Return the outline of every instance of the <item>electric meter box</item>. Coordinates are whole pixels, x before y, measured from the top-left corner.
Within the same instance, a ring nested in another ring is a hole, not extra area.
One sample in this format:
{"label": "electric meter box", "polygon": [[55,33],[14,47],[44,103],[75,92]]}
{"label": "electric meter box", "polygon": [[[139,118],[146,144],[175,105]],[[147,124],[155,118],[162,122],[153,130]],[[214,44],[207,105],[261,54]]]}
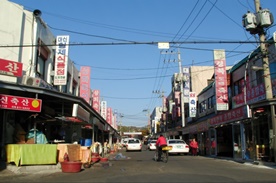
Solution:
{"label": "electric meter box", "polygon": [[249,12],[247,13],[244,15],[243,14],[243,19],[242,21],[243,25],[247,31],[250,31],[256,29],[257,26],[256,17],[254,13]]}
{"label": "electric meter box", "polygon": [[274,20],[273,17],[273,16],[268,9],[261,9],[263,10],[259,10],[257,14],[257,22],[258,26],[264,27],[268,27],[272,25]]}

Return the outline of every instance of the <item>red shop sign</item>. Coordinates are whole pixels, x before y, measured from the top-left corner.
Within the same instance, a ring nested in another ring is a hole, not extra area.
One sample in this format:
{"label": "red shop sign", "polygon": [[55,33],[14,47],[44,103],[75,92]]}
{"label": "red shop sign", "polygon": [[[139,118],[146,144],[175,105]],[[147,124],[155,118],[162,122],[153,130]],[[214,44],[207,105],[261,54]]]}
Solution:
{"label": "red shop sign", "polygon": [[18,77],[22,77],[22,66],[23,64],[19,62],[16,62],[8,60],[2,59],[0,57],[0,74],[12,76]]}
{"label": "red shop sign", "polygon": [[24,111],[35,112],[41,112],[42,100],[40,99],[30,98],[14,96],[8,95],[0,94],[0,109],[7,109]]}

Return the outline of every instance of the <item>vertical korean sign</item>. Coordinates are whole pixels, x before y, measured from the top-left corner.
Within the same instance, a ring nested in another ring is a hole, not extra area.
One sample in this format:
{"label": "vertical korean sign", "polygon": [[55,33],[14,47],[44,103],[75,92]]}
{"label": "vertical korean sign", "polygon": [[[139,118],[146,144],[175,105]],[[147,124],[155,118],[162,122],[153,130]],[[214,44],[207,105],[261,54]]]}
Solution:
{"label": "vertical korean sign", "polygon": [[189,117],[196,117],[196,109],[197,111],[196,106],[196,93],[194,92],[189,92]]}
{"label": "vertical korean sign", "polygon": [[98,90],[93,90],[92,97],[92,108],[100,114],[100,91]]}
{"label": "vertical korean sign", "polygon": [[107,113],[107,101],[101,101],[101,115],[106,121]]}
{"label": "vertical korean sign", "polygon": [[227,83],[226,64],[225,55],[225,51],[223,50],[214,50],[214,65],[215,79],[215,83],[216,89],[215,87],[216,95],[217,111],[226,110],[228,110],[228,98]]}
{"label": "vertical korean sign", "polygon": [[90,67],[86,66],[82,66],[80,69],[80,97],[81,97],[86,100],[89,105],[90,102],[90,76],[91,70],[90,72]]}
{"label": "vertical korean sign", "polygon": [[108,107],[107,108],[107,119],[106,117],[107,124],[108,122],[111,126],[112,122],[112,108]]}
{"label": "vertical korean sign", "polygon": [[65,35],[66,36],[57,36],[56,39],[56,47],[55,60],[54,85],[66,85],[67,83],[67,74],[68,56],[68,52],[69,36]]}
{"label": "vertical korean sign", "polygon": [[0,59],[0,74],[11,76],[20,77],[22,77],[22,72],[23,64],[18,62],[10,61],[11,60]]}
{"label": "vertical korean sign", "polygon": [[190,84],[190,75],[189,68],[184,67],[183,69],[182,67],[183,73],[183,89],[184,103],[188,103],[189,101]]}

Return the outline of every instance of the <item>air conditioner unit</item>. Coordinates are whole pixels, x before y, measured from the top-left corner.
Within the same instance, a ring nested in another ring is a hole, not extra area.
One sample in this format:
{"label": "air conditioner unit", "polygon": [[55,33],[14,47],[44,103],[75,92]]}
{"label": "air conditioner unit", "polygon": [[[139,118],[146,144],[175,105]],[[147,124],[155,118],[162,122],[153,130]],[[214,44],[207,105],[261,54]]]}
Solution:
{"label": "air conditioner unit", "polygon": [[41,79],[40,78],[36,78],[28,76],[24,75],[26,76],[23,76],[22,83],[23,84],[31,86],[40,87],[41,83]]}

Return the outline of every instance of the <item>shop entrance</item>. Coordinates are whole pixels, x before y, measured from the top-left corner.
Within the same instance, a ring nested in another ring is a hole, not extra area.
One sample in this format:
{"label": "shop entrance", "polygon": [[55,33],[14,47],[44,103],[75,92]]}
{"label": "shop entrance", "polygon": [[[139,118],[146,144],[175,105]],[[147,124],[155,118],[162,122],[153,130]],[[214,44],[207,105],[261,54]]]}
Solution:
{"label": "shop entrance", "polygon": [[229,157],[233,157],[233,146],[232,129],[232,125],[226,125],[218,128],[216,128],[217,138],[217,145],[216,149],[217,153],[217,156]]}
{"label": "shop entrance", "polygon": [[217,132],[215,128],[210,128],[209,130],[209,134],[208,145],[210,148],[209,147],[209,152],[211,156],[217,156]]}
{"label": "shop entrance", "polygon": [[260,108],[255,108],[253,111],[253,133],[255,141],[256,157],[256,161],[257,160],[267,161],[270,160],[270,143],[271,145],[270,137],[271,131],[272,129],[269,124],[270,116],[270,112],[267,107],[262,107]]}
{"label": "shop entrance", "polygon": [[233,134],[233,146],[234,158],[242,158],[243,156],[243,154],[242,154],[244,147],[243,149],[244,144],[243,146],[244,139],[243,128],[243,124],[239,122],[235,122],[237,123],[233,124],[232,128]]}

